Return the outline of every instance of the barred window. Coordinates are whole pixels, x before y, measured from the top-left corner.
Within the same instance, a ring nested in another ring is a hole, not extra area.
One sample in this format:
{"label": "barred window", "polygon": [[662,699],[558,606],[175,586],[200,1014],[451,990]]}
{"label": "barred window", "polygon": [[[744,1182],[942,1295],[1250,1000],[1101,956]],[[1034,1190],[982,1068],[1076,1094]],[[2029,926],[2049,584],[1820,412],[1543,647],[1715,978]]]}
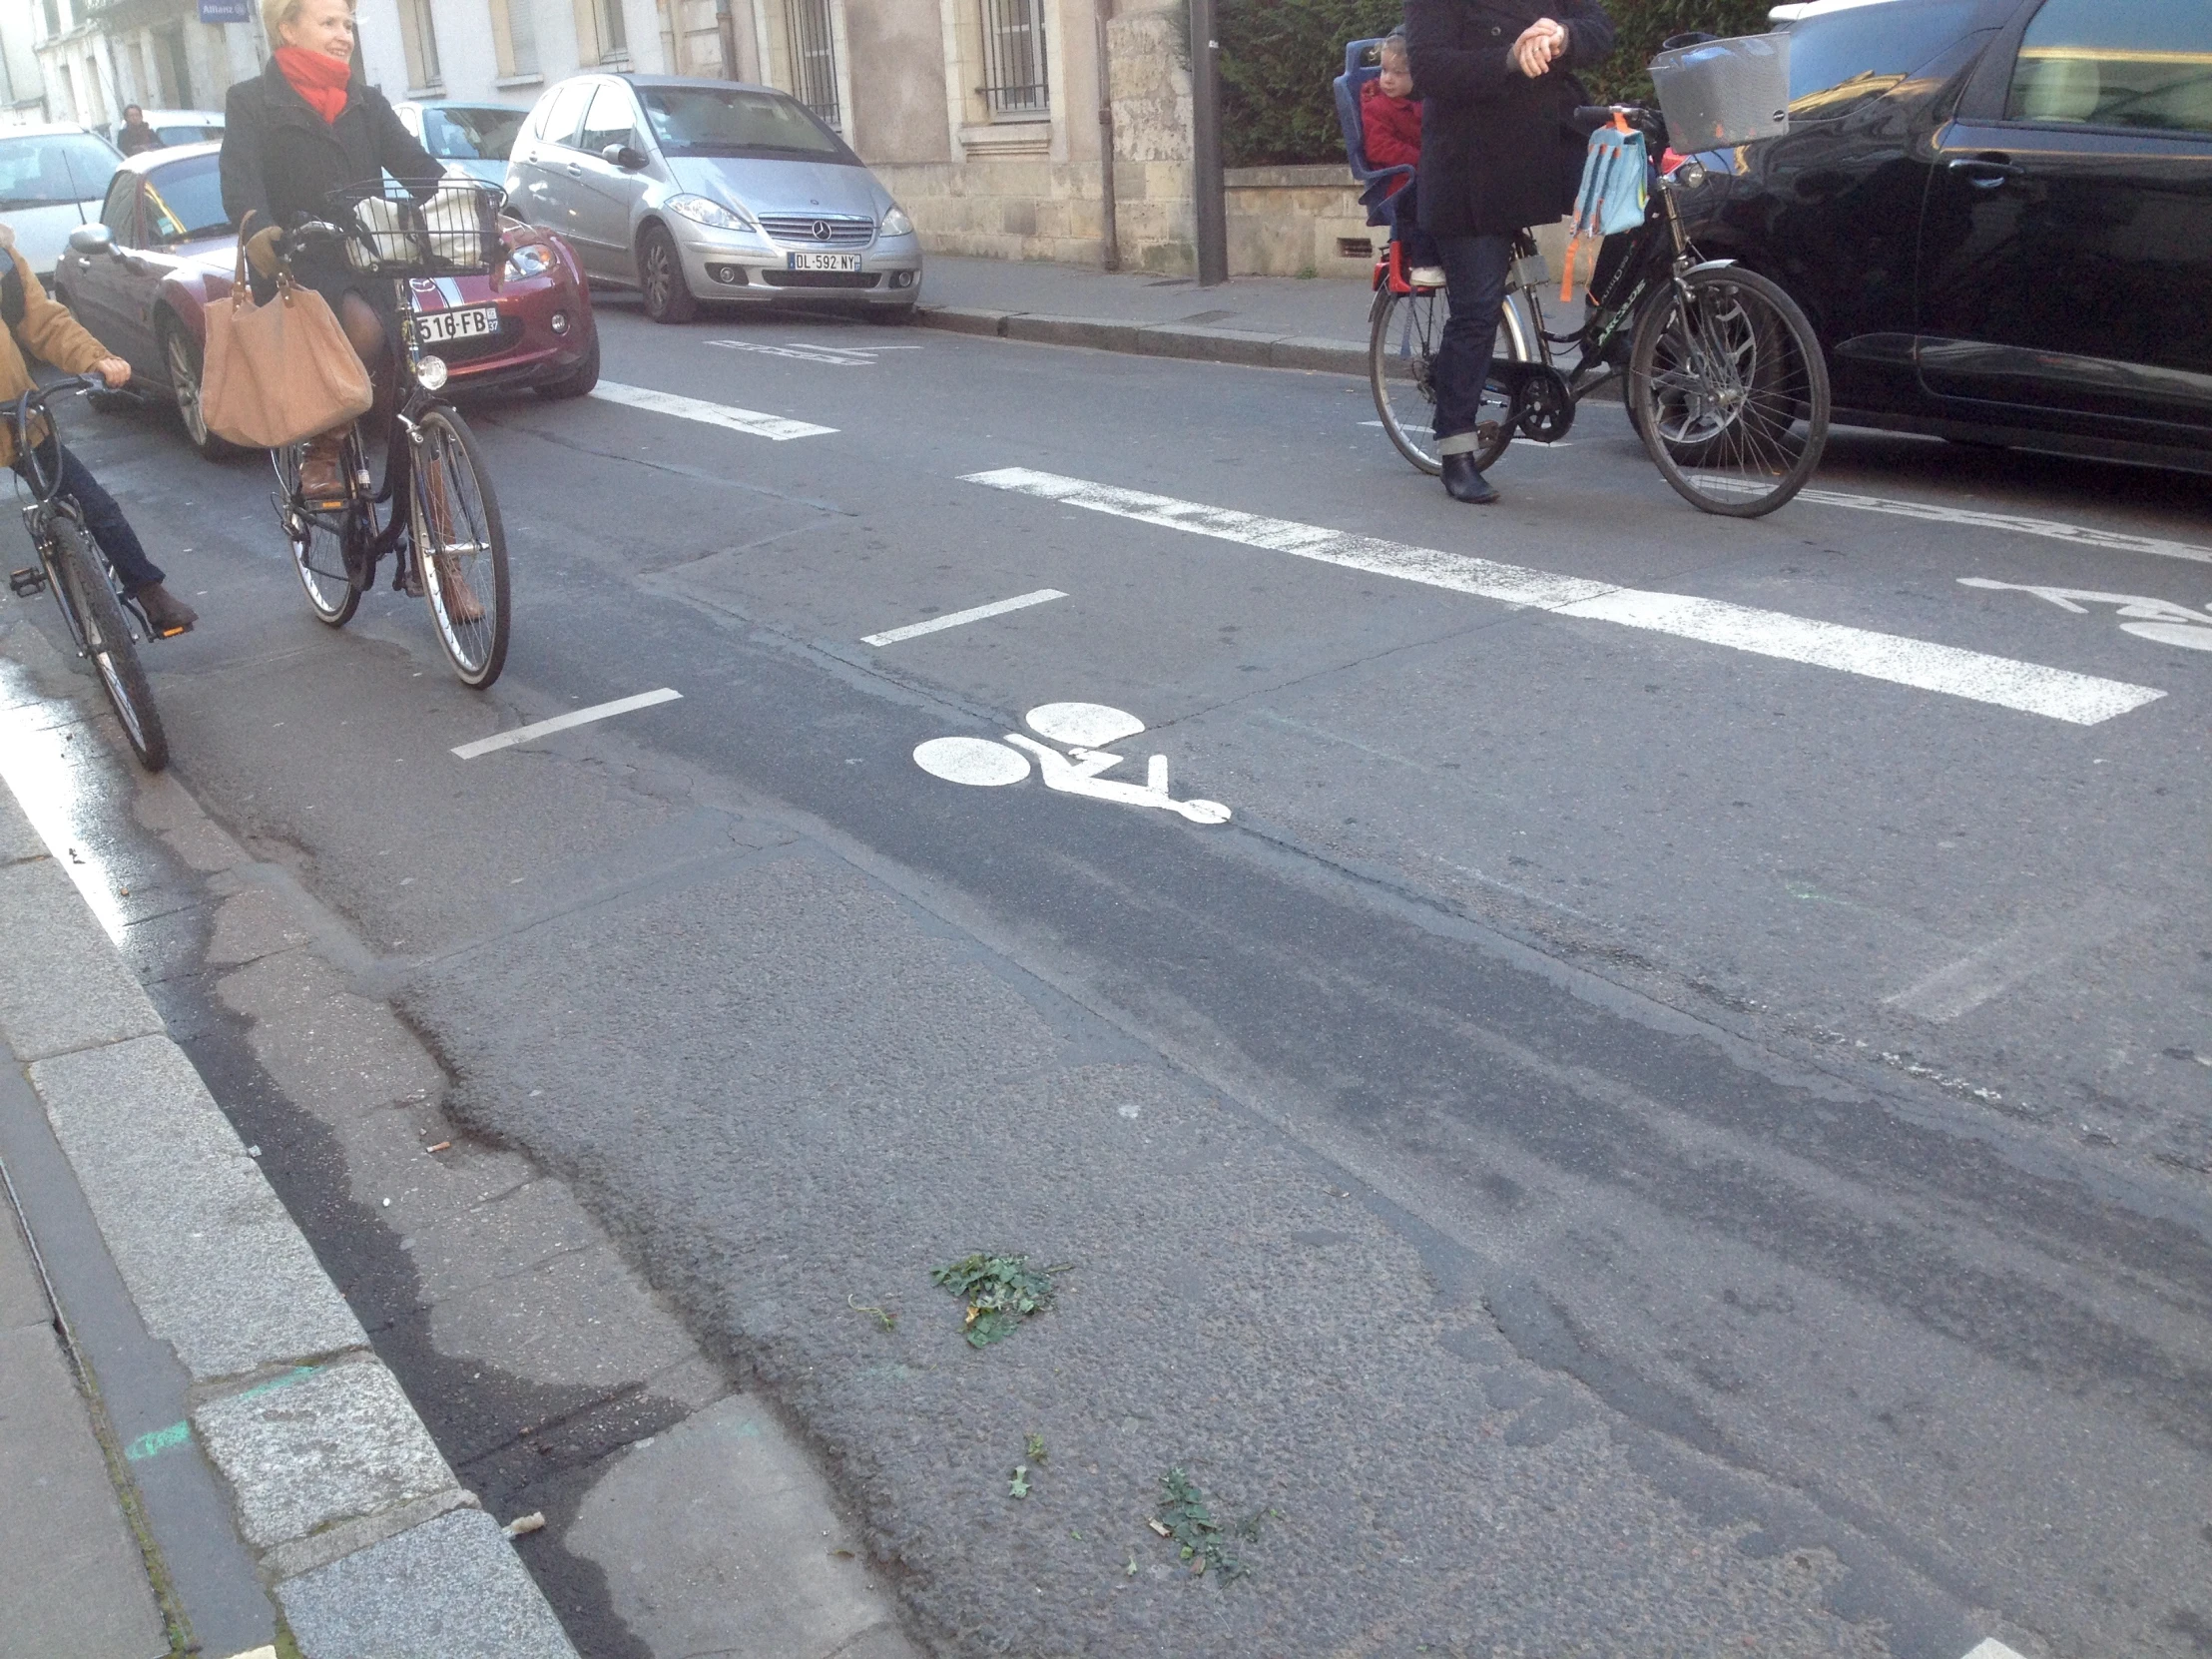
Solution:
{"label": "barred window", "polygon": [[829,0],[786,0],[786,22],[795,97],[832,128],[841,128],[834,44]]}
{"label": "barred window", "polygon": [[1043,0],[981,0],[985,80],[982,91],[990,117],[994,120],[1038,118],[1049,114]]}

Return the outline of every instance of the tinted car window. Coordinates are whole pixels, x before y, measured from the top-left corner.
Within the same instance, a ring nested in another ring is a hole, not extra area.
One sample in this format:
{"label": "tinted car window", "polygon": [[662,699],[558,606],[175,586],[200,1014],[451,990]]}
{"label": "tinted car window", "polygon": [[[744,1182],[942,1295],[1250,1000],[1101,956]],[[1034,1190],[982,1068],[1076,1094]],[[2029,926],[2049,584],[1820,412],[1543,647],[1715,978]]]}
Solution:
{"label": "tinted car window", "polygon": [[63,133],[0,140],[0,211],[56,205],[99,198],[106,194],[117,168],[118,153],[105,142],[89,134]]}
{"label": "tinted car window", "polygon": [[2048,0],[2028,26],[2014,68],[2006,114],[2016,120],[2212,133],[2212,8],[2199,0]]}
{"label": "tinted car window", "polygon": [[575,135],[586,105],[596,84],[591,82],[579,82],[566,85],[557,90],[540,129],[541,136],[551,142],[573,147]]}
{"label": "tinted car window", "polygon": [[1826,119],[1841,116],[1868,99],[1882,97],[1971,30],[1979,0],[1945,0],[1933,4],[1876,4],[1802,19],[1790,28],[1792,119]]}
{"label": "tinted car window", "polygon": [[119,244],[130,246],[135,242],[135,215],[137,179],[129,175],[118,175],[110,188],[100,214],[100,222],[113,231]]}
{"label": "tinted car window", "polygon": [[148,235],[155,244],[167,244],[220,235],[231,228],[222,201],[219,155],[212,154],[150,171],[146,180],[145,211]]}
{"label": "tinted car window", "polygon": [[746,90],[696,87],[649,87],[640,89],[646,115],[665,154],[685,156],[800,155],[828,160],[856,161],[844,145],[802,105],[781,95]]}
{"label": "tinted car window", "polygon": [[422,111],[420,140],[433,158],[465,160],[507,160],[525,112],[493,107],[431,107]]}
{"label": "tinted car window", "polygon": [[609,146],[617,145],[638,148],[634,127],[634,109],[627,89],[620,84],[608,83],[601,86],[592,100],[577,147],[596,155]]}

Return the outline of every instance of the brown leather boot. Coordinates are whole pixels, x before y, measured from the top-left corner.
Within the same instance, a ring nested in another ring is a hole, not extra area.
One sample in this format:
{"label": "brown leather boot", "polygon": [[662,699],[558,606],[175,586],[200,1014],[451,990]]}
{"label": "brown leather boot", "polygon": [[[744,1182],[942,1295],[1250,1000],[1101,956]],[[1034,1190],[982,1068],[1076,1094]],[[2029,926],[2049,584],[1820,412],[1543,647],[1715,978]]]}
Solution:
{"label": "brown leather boot", "polygon": [[482,607],[462,572],[459,557],[442,549],[452,538],[453,519],[444,471],[434,464],[426,474],[426,514],[436,562],[438,585],[443,597],[447,616],[453,623],[472,623],[484,617]]}
{"label": "brown leather boot", "polygon": [[347,492],[341,469],[341,436],[335,433],[322,433],[307,440],[300,463],[300,494],[310,507],[341,504]]}

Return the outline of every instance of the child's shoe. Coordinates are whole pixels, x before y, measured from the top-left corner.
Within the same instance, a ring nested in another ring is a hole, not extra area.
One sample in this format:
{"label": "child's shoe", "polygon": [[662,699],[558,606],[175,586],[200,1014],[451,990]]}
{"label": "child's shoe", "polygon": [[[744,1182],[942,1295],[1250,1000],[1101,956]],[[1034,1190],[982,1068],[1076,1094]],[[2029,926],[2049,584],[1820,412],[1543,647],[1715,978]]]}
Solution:
{"label": "child's shoe", "polygon": [[1419,266],[1409,269],[1407,278],[1415,288],[1441,288],[1447,285],[1446,273],[1438,266]]}

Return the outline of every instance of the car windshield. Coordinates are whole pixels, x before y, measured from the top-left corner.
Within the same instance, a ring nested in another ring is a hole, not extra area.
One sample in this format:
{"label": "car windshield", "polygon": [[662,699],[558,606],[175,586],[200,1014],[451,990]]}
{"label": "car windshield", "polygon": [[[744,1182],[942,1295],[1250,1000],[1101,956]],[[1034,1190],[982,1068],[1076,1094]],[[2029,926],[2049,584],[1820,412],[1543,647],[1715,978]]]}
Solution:
{"label": "car windshield", "polygon": [[222,203],[219,154],[209,154],[148,172],[145,193],[149,233],[156,242],[166,244],[222,235],[232,229]]}
{"label": "car windshield", "polygon": [[117,154],[109,145],[86,133],[60,133],[0,140],[0,212],[96,200],[104,194],[117,168]]}
{"label": "car windshield", "polygon": [[221,140],[225,135],[225,128],[221,126],[195,125],[163,125],[153,129],[166,145],[182,145]]}
{"label": "car windshield", "polygon": [[838,138],[796,101],[774,93],[737,89],[650,86],[637,89],[656,140],[665,153],[680,156],[733,156],[766,155],[800,156],[856,165],[856,160]]}
{"label": "car windshield", "polygon": [[422,112],[422,145],[432,157],[445,160],[507,160],[513,141],[528,111],[495,107],[426,107]]}

